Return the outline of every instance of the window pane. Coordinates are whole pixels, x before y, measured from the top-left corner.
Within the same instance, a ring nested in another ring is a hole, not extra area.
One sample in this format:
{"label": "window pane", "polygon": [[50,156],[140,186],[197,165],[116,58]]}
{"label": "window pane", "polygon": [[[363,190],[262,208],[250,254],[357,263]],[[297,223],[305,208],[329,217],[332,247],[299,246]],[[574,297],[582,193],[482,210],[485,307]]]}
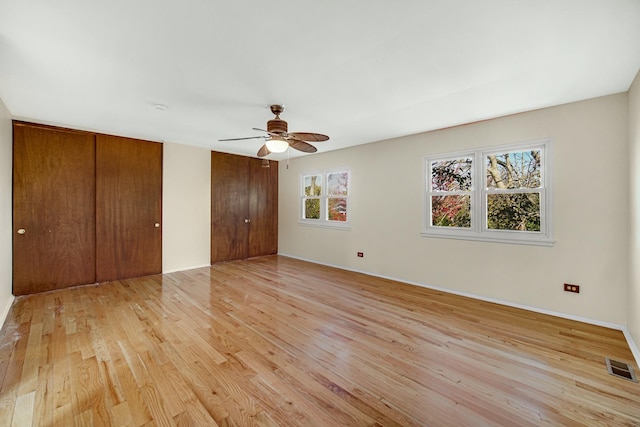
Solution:
{"label": "window pane", "polygon": [[472,187],[472,158],[464,158],[462,159],[453,159],[437,161],[431,163],[431,187],[433,191],[470,191]]}
{"label": "window pane", "polygon": [[348,172],[341,172],[339,173],[330,173],[327,175],[328,187],[328,196],[347,196],[348,186],[348,180],[349,176]]}
{"label": "window pane", "polygon": [[493,154],[487,156],[487,188],[494,189],[541,188],[541,152],[538,148],[537,150],[510,152],[502,154]]}
{"label": "window pane", "polygon": [[328,198],[328,220],[333,221],[347,221],[347,198]]}
{"label": "window pane", "polygon": [[470,195],[451,195],[449,196],[432,196],[431,201],[431,211],[432,225],[437,226],[471,228],[470,203],[471,199]]}
{"label": "window pane", "polygon": [[304,176],[304,188],[305,196],[320,196],[322,189],[322,175],[311,175],[309,176]]}
{"label": "window pane", "polygon": [[487,195],[487,229],[521,231],[540,231],[540,219],[541,215],[540,206],[540,193],[515,193],[511,194],[491,194]]}
{"label": "window pane", "polygon": [[305,199],[304,202],[305,206],[304,219],[320,219],[320,199]]}

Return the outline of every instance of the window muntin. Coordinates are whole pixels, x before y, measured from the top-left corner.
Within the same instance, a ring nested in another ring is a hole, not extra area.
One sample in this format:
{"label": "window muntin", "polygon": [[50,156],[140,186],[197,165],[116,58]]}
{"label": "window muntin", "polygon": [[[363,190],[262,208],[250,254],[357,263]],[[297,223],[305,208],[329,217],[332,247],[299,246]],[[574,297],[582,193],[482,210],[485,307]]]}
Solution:
{"label": "window muntin", "polygon": [[551,245],[549,160],[550,142],[546,140],[532,143],[517,144],[462,153],[453,153],[426,158],[425,203],[425,228],[421,235],[430,236],[547,245]]}
{"label": "window muntin", "polygon": [[302,175],[302,189],[301,194],[302,204],[301,223],[306,224],[313,224],[323,226],[329,226],[348,227],[349,214],[348,216],[350,187],[350,170],[339,170],[337,171],[328,171]]}

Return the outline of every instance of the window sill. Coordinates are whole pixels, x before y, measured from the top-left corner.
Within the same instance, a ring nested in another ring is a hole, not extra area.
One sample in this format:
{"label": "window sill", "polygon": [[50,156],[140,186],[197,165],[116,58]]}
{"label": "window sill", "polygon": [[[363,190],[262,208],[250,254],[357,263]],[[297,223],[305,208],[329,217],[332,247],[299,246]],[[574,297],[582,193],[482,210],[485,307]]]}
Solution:
{"label": "window sill", "polygon": [[344,231],[351,231],[351,226],[347,223],[341,223],[337,224],[329,223],[324,221],[320,222],[303,221],[299,221],[298,224],[302,226],[332,229]]}
{"label": "window sill", "polygon": [[547,238],[539,238],[535,239],[529,238],[506,238],[498,235],[494,236],[488,235],[443,233],[425,231],[421,232],[421,237],[432,238],[439,238],[461,240],[478,241],[496,243],[500,243],[524,245],[537,246],[551,247],[555,245],[555,241]]}

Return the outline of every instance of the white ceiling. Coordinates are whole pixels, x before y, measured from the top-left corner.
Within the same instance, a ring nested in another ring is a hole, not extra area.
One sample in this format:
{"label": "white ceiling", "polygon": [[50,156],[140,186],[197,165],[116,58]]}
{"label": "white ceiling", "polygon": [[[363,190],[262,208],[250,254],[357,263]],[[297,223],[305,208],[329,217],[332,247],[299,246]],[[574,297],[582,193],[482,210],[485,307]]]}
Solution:
{"label": "white ceiling", "polygon": [[[219,1],[213,0],[0,0],[0,96],[15,118],[152,140],[184,143],[238,154],[255,155],[263,140],[220,143],[217,139],[258,135],[251,127],[265,128],[272,116],[267,105],[282,102],[288,109],[281,117],[289,122],[289,130],[325,133],[332,139],[316,144],[321,152],[614,93],[627,91],[640,66],[640,0],[270,0]],[[153,107],[157,103],[169,106],[164,112]]]}

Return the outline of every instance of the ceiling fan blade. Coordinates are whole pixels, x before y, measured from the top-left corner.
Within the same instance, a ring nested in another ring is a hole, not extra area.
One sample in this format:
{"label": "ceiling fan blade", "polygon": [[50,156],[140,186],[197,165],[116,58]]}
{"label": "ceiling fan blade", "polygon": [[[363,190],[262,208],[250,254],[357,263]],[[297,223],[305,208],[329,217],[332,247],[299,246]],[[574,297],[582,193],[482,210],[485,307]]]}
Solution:
{"label": "ceiling fan blade", "polygon": [[265,143],[265,145],[262,146],[257,153],[258,158],[259,157],[263,157],[271,153]]}
{"label": "ceiling fan blade", "polygon": [[287,141],[289,142],[290,147],[306,153],[313,153],[317,151],[317,148],[310,144],[306,142],[296,138],[292,138],[290,133],[288,139],[287,137]]}
{"label": "ceiling fan blade", "polygon": [[288,134],[288,135],[303,141],[319,142],[326,141],[330,138],[326,135],[316,133],[302,132],[292,132]]}
{"label": "ceiling fan blade", "polygon": [[222,142],[226,141],[233,141],[242,140],[253,139],[257,139],[261,138],[264,139],[268,137],[266,136],[256,136],[252,137],[245,137],[237,138],[221,139],[217,140]]}

